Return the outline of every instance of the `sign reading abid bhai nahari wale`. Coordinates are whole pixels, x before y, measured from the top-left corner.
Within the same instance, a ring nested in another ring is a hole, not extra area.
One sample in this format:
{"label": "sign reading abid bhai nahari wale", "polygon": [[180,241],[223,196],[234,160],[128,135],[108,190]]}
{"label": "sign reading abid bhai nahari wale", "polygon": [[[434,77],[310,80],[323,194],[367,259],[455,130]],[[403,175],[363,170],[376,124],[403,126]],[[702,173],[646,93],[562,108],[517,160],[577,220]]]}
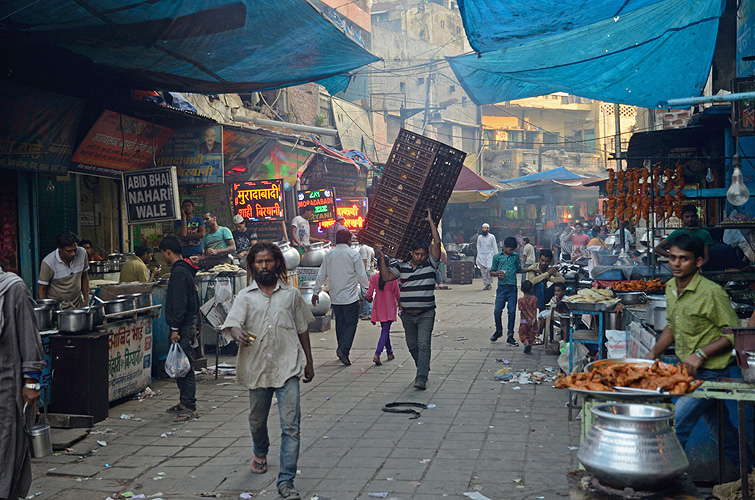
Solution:
{"label": "sign reading abid bhai nahari wale", "polygon": [[135,172],[123,173],[123,184],[129,224],[163,221],[172,221],[180,218],[180,211],[177,176],[175,167],[151,169]]}
{"label": "sign reading abid bhai nahari wale", "polygon": [[333,188],[300,192],[297,197],[297,208],[299,212],[304,206],[313,206],[315,211],[314,216],[311,222],[317,222],[329,220],[335,221],[336,214],[335,203],[335,193]]}
{"label": "sign reading abid bhai nahari wale", "polygon": [[233,213],[252,220],[283,220],[283,201],[282,178],[273,180],[263,180],[235,183],[231,184],[231,197],[233,208]]}

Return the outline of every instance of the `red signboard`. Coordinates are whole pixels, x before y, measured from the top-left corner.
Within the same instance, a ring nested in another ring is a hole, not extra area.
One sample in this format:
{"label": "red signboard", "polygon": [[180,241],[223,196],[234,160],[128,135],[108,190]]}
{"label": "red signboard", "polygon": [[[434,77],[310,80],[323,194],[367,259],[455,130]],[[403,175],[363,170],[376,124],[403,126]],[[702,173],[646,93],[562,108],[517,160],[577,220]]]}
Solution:
{"label": "red signboard", "polygon": [[90,173],[94,175],[116,176],[120,177],[120,171],[133,171],[143,169],[150,165],[173,133],[171,129],[133,118],[106,109],[88,133],[72,157],[70,170]]}
{"label": "red signboard", "polygon": [[233,207],[233,213],[252,220],[283,220],[283,201],[282,178],[273,180],[264,180],[240,182],[231,184],[231,199]]}
{"label": "red signboard", "polygon": [[[358,198],[336,198],[336,209],[337,215],[344,217],[344,224],[352,233],[357,233],[364,227],[365,217],[367,212],[368,200],[365,196]],[[324,231],[335,224],[335,220],[325,220],[320,223],[320,232]]]}

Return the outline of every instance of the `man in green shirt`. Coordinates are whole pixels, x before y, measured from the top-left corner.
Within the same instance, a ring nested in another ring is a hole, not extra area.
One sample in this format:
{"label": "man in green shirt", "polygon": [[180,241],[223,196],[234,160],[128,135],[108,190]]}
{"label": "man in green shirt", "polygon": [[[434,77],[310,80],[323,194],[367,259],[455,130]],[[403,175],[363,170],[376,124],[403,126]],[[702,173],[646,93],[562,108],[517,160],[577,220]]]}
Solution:
{"label": "man in green shirt", "polygon": [[704,254],[703,265],[708,262],[710,249],[714,242],[709,232],[698,227],[699,222],[696,205],[691,204],[687,204],[682,207],[682,219],[684,227],[674,231],[655,247],[655,253],[669,258],[669,252],[668,250],[671,239],[681,234],[690,234],[701,239],[704,246]]}
{"label": "man in green shirt", "polygon": [[230,263],[232,254],[236,251],[236,245],[231,231],[226,227],[218,225],[216,213],[208,212],[203,215],[203,221],[206,227],[206,232],[202,238],[202,246],[204,249],[204,254],[198,259],[199,265],[205,268],[210,268],[216,265]]}
{"label": "man in green shirt", "polygon": [[498,277],[498,286],[496,292],[494,315],[496,329],[490,340],[494,342],[503,335],[502,316],[504,306],[506,306],[508,316],[507,343],[512,346],[519,346],[514,337],[514,328],[517,300],[517,276],[522,270],[519,254],[515,250],[518,245],[515,237],[507,237],[504,241],[502,251],[493,257],[490,275]]}
{"label": "man in green shirt", "polygon": [[[698,379],[709,381],[730,377],[729,368],[734,337],[727,328],[740,326],[740,322],[731,305],[730,299],[722,287],[703,277],[698,271],[703,261],[704,246],[702,239],[684,232],[672,238],[669,243],[669,260],[673,276],[666,286],[667,324],[647,358],[656,359],[674,342],[676,355],[691,375]],[[677,436],[684,448],[698,419],[703,418],[713,435],[717,436],[718,423],[716,401],[702,398],[682,397],[675,402],[676,421],[675,428]],[[739,464],[737,433],[728,415],[725,411],[724,431],[725,437],[725,454],[735,464]]]}
{"label": "man in green shirt", "polygon": [[154,253],[152,248],[146,245],[140,245],[135,248],[135,255],[126,262],[122,266],[119,278],[119,282],[149,282],[154,281],[155,277],[160,271],[160,267],[154,268],[151,274],[147,266],[152,259]]}

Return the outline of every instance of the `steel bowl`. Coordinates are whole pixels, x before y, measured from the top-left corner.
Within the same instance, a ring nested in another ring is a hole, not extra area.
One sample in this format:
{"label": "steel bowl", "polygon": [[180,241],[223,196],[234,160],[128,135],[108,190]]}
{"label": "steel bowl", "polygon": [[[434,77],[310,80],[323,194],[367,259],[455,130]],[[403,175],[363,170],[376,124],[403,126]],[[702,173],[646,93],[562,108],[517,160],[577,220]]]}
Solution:
{"label": "steel bowl", "polygon": [[38,306],[34,308],[34,312],[39,330],[43,331],[52,329],[55,321],[56,314],[56,310],[48,307],[42,306]]}
{"label": "steel bowl", "polygon": [[105,302],[104,306],[106,314],[113,314],[125,312],[129,311],[134,309],[134,300],[131,298],[120,298]]}
{"label": "steel bowl", "polygon": [[141,292],[143,293],[135,293],[119,295],[117,298],[120,299],[133,299],[134,303],[134,308],[138,309],[152,306],[152,298],[151,293]]}
{"label": "steel bowl", "polygon": [[58,310],[62,302],[60,299],[46,298],[48,299],[37,299],[36,302],[37,306],[51,308],[49,309]]}
{"label": "steel bowl", "polygon": [[92,330],[93,322],[93,316],[91,311],[87,309],[80,308],[74,309],[62,310],[58,312],[58,330],[62,332],[73,333],[86,333]]}
{"label": "steel bowl", "polygon": [[641,304],[642,300],[645,295],[644,292],[636,291],[614,291],[614,293],[619,300],[625,305],[634,305]]}

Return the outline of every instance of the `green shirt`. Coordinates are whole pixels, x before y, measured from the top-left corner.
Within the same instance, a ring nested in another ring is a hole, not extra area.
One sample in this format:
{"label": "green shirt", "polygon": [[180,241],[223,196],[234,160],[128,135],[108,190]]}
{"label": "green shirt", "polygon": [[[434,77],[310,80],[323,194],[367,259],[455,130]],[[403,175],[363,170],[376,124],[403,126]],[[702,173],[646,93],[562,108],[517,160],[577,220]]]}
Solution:
{"label": "green shirt", "polygon": [[705,246],[712,246],[714,242],[710,234],[707,230],[701,229],[697,229],[690,231],[686,229],[683,228],[675,230],[669,235],[664,240],[669,241],[674,237],[681,234],[689,234],[697,237],[702,240]]}
{"label": "green shirt", "polygon": [[517,282],[517,274],[522,270],[520,258],[518,252],[514,252],[510,255],[506,255],[502,251],[493,257],[491,272],[496,271],[505,271],[506,273],[504,278],[498,278],[498,286],[508,285],[512,285],[516,286]]}
{"label": "green shirt", "polygon": [[[734,345],[733,335],[721,333],[722,328],[740,326],[740,320],[732,308],[730,299],[722,287],[696,273],[680,297],[678,291],[676,278],[672,278],[667,284],[665,293],[667,304],[667,326],[672,330],[674,335],[676,356],[682,361],[697,350],[725,336]],[[731,363],[731,349],[729,348],[709,357],[703,364],[703,368],[712,369],[724,369]]]}
{"label": "green shirt", "polygon": [[228,248],[227,240],[233,240],[232,232],[227,228],[219,225],[218,228],[213,234],[208,229],[202,239],[202,247],[206,249],[214,249],[218,250]]}

